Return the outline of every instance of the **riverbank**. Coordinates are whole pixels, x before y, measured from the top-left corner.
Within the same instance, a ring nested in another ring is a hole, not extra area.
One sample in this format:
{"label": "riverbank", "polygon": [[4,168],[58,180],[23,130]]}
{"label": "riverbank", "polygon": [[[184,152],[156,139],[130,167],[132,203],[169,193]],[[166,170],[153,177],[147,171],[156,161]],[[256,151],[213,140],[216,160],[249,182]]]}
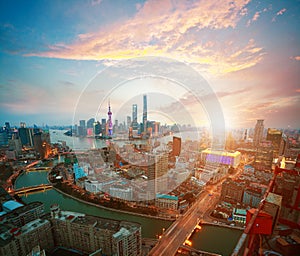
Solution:
{"label": "riverbank", "polygon": [[[53,178],[50,177],[52,173],[58,166],[63,165],[62,163],[59,163],[51,169],[52,170],[47,173],[47,179],[49,184],[53,185],[53,187],[57,192],[69,197],[80,202],[106,210],[112,211],[120,213],[129,214],[137,216],[155,219],[169,221],[173,221],[177,218],[171,217],[173,216],[168,217],[158,216],[147,214],[140,213],[136,211],[129,211],[122,209],[118,209],[114,207],[110,207],[102,205],[99,203],[89,201],[82,198],[77,197],[79,196],[83,197],[82,193],[84,193],[84,196],[87,196],[87,191],[83,190],[82,189],[81,193],[75,191],[73,187],[66,183],[62,183],[59,181],[56,183],[52,182]],[[142,210],[149,210],[146,208]],[[75,195],[70,194],[70,193],[74,193]],[[68,190],[68,191],[69,192],[65,191],[64,190]],[[60,189],[59,186],[61,187]]]}
{"label": "riverbank", "polygon": [[64,195],[80,202],[83,203],[100,208],[105,210],[117,212],[127,214],[134,215],[151,219],[163,220],[168,221],[173,221],[176,219],[172,218],[166,218],[158,216],[155,216],[144,214],[133,212],[122,210],[117,209],[108,207],[87,201],[84,200],[76,197],[64,192],[56,187],[49,181],[49,183],[53,185],[53,189],[54,189],[59,193],[63,194]]}

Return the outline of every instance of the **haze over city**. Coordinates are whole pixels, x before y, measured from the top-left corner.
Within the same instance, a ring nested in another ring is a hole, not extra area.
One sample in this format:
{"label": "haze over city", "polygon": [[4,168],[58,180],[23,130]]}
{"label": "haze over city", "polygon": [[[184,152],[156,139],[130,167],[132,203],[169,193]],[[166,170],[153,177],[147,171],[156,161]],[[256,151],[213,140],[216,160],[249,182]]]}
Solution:
{"label": "haze over city", "polygon": [[[266,127],[291,128],[299,128],[299,95],[300,35],[298,30],[300,1],[252,1],[248,0],[228,1],[101,1],[64,1],[1,1],[0,6],[0,65],[1,69],[0,84],[1,91],[0,102],[0,124],[10,120],[12,125],[19,125],[20,120],[30,125],[37,124],[60,125],[71,124],[75,108],[81,93],[97,74],[121,60],[146,56],[173,58],[177,61],[186,63],[204,77],[219,99],[224,115],[226,126],[231,128],[252,127],[258,118],[265,119]],[[195,101],[191,100],[192,94],[184,93],[176,99],[167,96],[167,91],[164,98],[154,100],[149,97],[149,119],[158,119],[154,113],[164,112],[171,116],[176,115],[178,120],[185,120],[185,114],[172,107],[178,103],[183,105],[189,113],[198,111]],[[133,88],[116,97],[110,99],[113,112],[118,110],[123,96],[132,99],[139,97]],[[102,90],[99,102],[108,95],[108,91]],[[118,121],[122,121],[131,113],[129,109]],[[91,113],[87,110],[87,115],[81,118],[89,119]],[[162,123],[172,121],[160,117]],[[147,86],[154,86],[144,81],[139,81]],[[108,112],[106,103],[102,113]],[[154,85],[163,88],[163,83]]]}

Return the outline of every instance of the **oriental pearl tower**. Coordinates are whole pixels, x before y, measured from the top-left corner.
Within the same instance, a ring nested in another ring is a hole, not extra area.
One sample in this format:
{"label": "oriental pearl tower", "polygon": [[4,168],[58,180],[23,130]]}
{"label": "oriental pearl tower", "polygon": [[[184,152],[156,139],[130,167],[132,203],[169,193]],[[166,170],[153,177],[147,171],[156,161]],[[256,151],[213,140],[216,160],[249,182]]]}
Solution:
{"label": "oriental pearl tower", "polygon": [[108,135],[111,136],[112,136],[113,132],[112,116],[111,108],[110,106],[110,102],[109,100],[108,109]]}

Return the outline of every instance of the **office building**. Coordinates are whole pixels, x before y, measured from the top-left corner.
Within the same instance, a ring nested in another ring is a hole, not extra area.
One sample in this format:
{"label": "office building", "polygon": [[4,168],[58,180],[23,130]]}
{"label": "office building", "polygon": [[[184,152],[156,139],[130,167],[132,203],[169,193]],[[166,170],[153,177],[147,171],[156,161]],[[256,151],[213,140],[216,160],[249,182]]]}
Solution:
{"label": "office building", "polygon": [[137,120],[137,110],[138,112],[137,108],[137,104],[133,104],[132,107],[132,126],[133,130],[138,130],[138,125],[139,127]]}
{"label": "office building", "polygon": [[0,146],[7,146],[8,144],[8,132],[7,134],[6,130],[2,129],[2,127],[0,127]]}
{"label": "office building", "polygon": [[262,190],[258,188],[253,188],[249,187],[245,189],[243,195],[243,204],[248,205],[248,206],[257,208],[259,204],[263,197],[263,195]]}
{"label": "office building", "polygon": [[272,143],[271,143],[263,142],[265,143],[261,143],[257,148],[255,153],[255,157],[253,165],[256,170],[265,171],[271,171],[272,167],[273,157],[273,148]]}
{"label": "office building", "polygon": [[181,149],[181,138],[177,137],[174,136],[173,138],[172,153],[173,157],[178,157],[180,155]]}
{"label": "office building", "polygon": [[167,209],[177,210],[178,208],[178,198],[179,197],[165,194],[157,194],[156,197],[155,203],[156,207],[160,208]]}
{"label": "office building", "polygon": [[148,162],[146,175],[148,179],[148,186],[147,191],[149,200],[151,200],[155,199],[156,195],[157,194],[162,193],[166,193],[168,189],[168,175],[167,177],[168,169],[168,152],[161,151],[154,154],[151,154],[147,155],[147,160]]}
{"label": "office building", "polygon": [[87,132],[86,134],[86,124],[85,120],[80,120],[79,122],[78,131],[77,135],[80,136],[86,136]]}
{"label": "office building", "polygon": [[221,198],[221,200],[232,203],[240,203],[242,202],[245,184],[244,183],[236,182],[230,179],[228,179],[222,183]]}
{"label": "office building", "polygon": [[225,151],[214,150],[208,149],[206,149],[201,152],[201,160],[206,163],[212,163],[223,164],[229,166],[231,166],[235,168],[239,165],[241,157],[241,153],[238,151],[229,151],[231,152]]}
{"label": "office building", "polygon": [[282,138],[282,131],[278,130],[279,129],[268,128],[267,133],[267,135],[266,140],[271,142],[273,147],[273,151],[274,157],[278,157],[279,155],[279,151]]}
{"label": "office building", "polygon": [[95,118],[90,118],[87,122],[87,128],[93,128],[93,124],[95,123]]}
{"label": "office building", "polygon": [[3,256],[11,255],[18,256],[22,256],[26,255],[30,253],[34,247],[39,246],[43,249],[50,251],[54,248],[53,237],[51,230],[51,224],[49,220],[43,219],[36,219],[20,227],[13,227],[9,225],[5,224],[0,226],[0,255]]}
{"label": "office building", "polygon": [[95,136],[100,136],[101,132],[102,132],[101,125],[99,121],[95,122],[94,121],[93,128],[93,132]]}
{"label": "office building", "polygon": [[35,150],[39,155],[41,159],[47,158],[50,155],[51,151],[50,139],[50,135],[49,133],[45,133],[39,132],[35,134],[34,134],[33,138],[34,144],[34,148]]}
{"label": "office building", "polygon": [[[13,205],[11,204],[13,208],[8,208],[12,210],[6,212],[8,213],[4,215],[2,215],[2,222],[0,223],[8,223],[12,224],[17,227],[20,227],[44,215],[44,207],[43,203],[39,202],[31,202],[24,206],[21,204],[14,203]],[[3,208],[7,208],[8,207],[4,205]]]}
{"label": "office building", "polygon": [[74,212],[65,212],[60,210],[58,205],[51,205],[51,220],[53,227],[53,232],[56,246],[62,246],[80,251],[87,254],[93,253],[101,248],[104,255],[142,255],[141,246],[141,228],[140,224],[131,222],[114,220],[97,217]]}
{"label": "office building", "polygon": [[80,167],[78,163],[74,163],[73,166],[73,171],[75,180],[77,180],[83,177],[85,177],[88,175],[85,172],[83,167]]}
{"label": "office building", "polygon": [[144,127],[143,132],[146,133],[147,131],[147,95],[143,95],[143,129]]}
{"label": "office building", "polygon": [[30,146],[32,147],[34,145],[33,138],[34,133],[32,128],[26,128],[25,123],[23,123],[23,124],[18,130],[19,137],[21,141],[23,147],[24,146]]}
{"label": "office building", "polygon": [[5,124],[4,128],[8,136],[8,140],[11,139],[12,139],[12,131],[10,125],[10,123],[9,122],[5,122]]}
{"label": "office building", "polygon": [[109,187],[109,193],[111,197],[115,197],[123,200],[132,201],[133,199],[133,192],[132,187],[125,187],[116,185]]}
{"label": "office building", "polygon": [[107,134],[106,131],[106,120],[107,119],[103,118],[101,119],[101,123],[102,135],[106,135]]}
{"label": "office building", "polygon": [[259,146],[260,143],[263,139],[264,127],[264,123],[263,125],[264,120],[260,119],[259,121],[258,119],[254,130],[254,133],[253,144],[255,147]]}
{"label": "office building", "polygon": [[128,130],[131,126],[131,117],[129,116],[127,116],[127,128]]}

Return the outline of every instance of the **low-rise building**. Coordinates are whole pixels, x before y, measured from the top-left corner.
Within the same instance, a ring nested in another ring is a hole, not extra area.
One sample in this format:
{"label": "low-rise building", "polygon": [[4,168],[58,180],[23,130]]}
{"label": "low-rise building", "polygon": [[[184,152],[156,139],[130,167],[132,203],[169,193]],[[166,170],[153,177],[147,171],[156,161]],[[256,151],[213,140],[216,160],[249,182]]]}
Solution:
{"label": "low-rise building", "polygon": [[241,157],[241,153],[238,151],[220,151],[208,149],[201,151],[201,160],[205,162],[206,163],[212,163],[223,164],[229,166],[231,166],[235,168],[239,165]]}
{"label": "low-rise building", "polygon": [[119,186],[115,185],[115,186],[110,187],[109,192],[110,196],[129,201],[132,201],[133,199],[133,191],[132,187],[127,187]]}
{"label": "low-rise building", "polygon": [[176,210],[178,209],[178,198],[177,196],[173,196],[165,194],[157,194],[156,197],[155,203],[156,207],[167,209],[171,209]]}
{"label": "low-rise building", "polygon": [[244,224],[246,223],[246,219],[247,211],[244,209],[242,209],[234,208],[232,214],[232,216],[233,220],[239,223]]}

